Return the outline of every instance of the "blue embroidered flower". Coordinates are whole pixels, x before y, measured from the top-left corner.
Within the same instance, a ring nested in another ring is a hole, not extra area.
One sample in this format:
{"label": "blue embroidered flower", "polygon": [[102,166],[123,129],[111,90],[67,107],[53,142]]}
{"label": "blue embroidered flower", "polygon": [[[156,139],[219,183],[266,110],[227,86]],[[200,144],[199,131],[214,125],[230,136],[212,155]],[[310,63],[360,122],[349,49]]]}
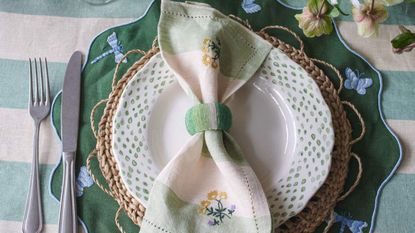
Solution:
{"label": "blue embroidered flower", "polygon": [[93,180],[89,174],[86,167],[84,166],[83,165],[80,169],[80,171],[76,180],[76,195],[77,197],[81,197],[83,194],[83,192],[84,188],[89,187],[90,187],[94,184]]}
{"label": "blue embroidered flower", "polygon": [[366,93],[366,89],[372,85],[373,83],[372,79],[359,72],[358,70],[354,71],[350,68],[348,66],[345,70],[345,75],[347,79],[346,79],[344,83],[344,87],[347,89],[353,90],[354,89],[357,93],[361,95],[365,95]]}
{"label": "blue embroidered flower", "polygon": [[363,228],[367,227],[368,225],[367,223],[362,221],[356,220],[351,219],[344,216],[338,215],[340,214],[335,213],[335,222],[339,222],[341,225],[339,233],[344,233],[347,225],[349,230],[353,233],[363,233]]}
{"label": "blue embroidered flower", "polygon": [[251,13],[255,13],[261,10],[261,6],[255,3],[255,0],[243,0],[241,4],[241,5],[245,12],[251,14]]}
{"label": "blue embroidered flower", "polygon": [[[107,39],[108,44],[113,48],[105,52],[97,57],[92,61],[91,60],[91,64],[93,64],[104,58],[111,54],[114,54],[115,58],[115,63],[119,63],[124,55],[122,54],[123,50],[123,47],[119,41],[118,42],[117,36],[115,32],[113,32]],[[123,62],[125,63],[128,61],[125,58]]]}

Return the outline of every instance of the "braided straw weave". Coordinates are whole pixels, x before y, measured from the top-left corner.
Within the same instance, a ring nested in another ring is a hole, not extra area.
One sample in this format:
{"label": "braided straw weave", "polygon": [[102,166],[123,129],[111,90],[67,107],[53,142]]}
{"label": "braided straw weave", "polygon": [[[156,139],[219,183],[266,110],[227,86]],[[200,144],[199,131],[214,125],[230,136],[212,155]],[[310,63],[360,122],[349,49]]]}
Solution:
{"label": "braided straw weave", "polygon": [[[281,50],[297,63],[301,65],[313,78],[318,85],[323,96],[331,111],[335,135],[335,143],[332,154],[332,162],[330,172],[324,184],[309,202],[303,211],[290,219],[278,228],[275,232],[288,232],[293,233],[312,232],[327,219],[327,225],[324,232],[328,232],[334,221],[334,208],[337,202],[345,198],[357,185],[361,174],[360,170],[355,184],[343,195],[343,188],[348,171],[349,160],[352,156],[358,160],[360,169],[361,167],[359,156],[351,153],[351,145],[362,138],[364,131],[364,123],[359,114],[351,103],[342,103],[339,97],[341,86],[337,90],[331,81],[315,63],[321,63],[335,70],[339,77],[342,84],[342,77],[334,67],[327,63],[310,58],[303,52],[303,44],[297,35],[288,29],[280,26],[269,26],[256,33]],[[145,211],[144,206],[137,201],[127,190],[121,178],[119,170],[111,148],[113,118],[122,92],[127,84],[152,56],[160,51],[154,42],[153,47],[146,53],[140,50],[130,51],[125,57],[130,53],[142,53],[144,56],[134,64],[129,69],[116,83],[117,73],[120,62],[117,66],[114,76],[113,88],[107,100],[102,100],[96,105],[91,114],[91,127],[97,138],[96,147],[87,159],[87,165],[90,173],[99,187],[114,198],[118,203],[120,207],[116,214],[115,221],[121,232],[125,232],[118,221],[121,210],[125,211],[129,218],[136,224],[140,224]],[[351,139],[351,127],[346,115],[343,104],[351,108],[358,116],[362,125],[362,134],[356,139]],[[301,42],[299,50],[275,37],[269,35],[265,30],[273,29],[286,30]],[[105,189],[95,178],[90,169],[90,162],[95,154],[98,158],[101,171],[110,190]],[[94,113],[97,105],[107,102],[97,130],[94,129]],[[249,28],[248,23],[231,16]]]}

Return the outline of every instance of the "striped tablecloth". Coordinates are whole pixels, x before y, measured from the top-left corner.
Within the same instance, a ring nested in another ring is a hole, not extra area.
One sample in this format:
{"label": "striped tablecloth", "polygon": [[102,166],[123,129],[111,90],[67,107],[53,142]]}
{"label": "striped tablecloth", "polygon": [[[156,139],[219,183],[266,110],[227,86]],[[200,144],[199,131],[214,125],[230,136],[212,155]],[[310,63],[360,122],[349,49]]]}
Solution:
{"label": "striped tablecloth", "polygon": [[[77,49],[86,53],[90,42],[95,35],[107,28],[132,21],[143,16],[153,0],[117,0],[106,6],[92,6],[80,0],[74,1],[59,1],[37,0],[0,1],[0,163],[0,232],[11,233],[20,232],[28,186],[32,153],[33,123],[27,111],[28,85],[28,73],[27,58],[32,57],[47,57],[49,62],[49,73],[52,80],[52,91],[55,95],[61,88],[67,60],[73,51]],[[383,109],[388,123],[400,138],[404,151],[404,159],[397,173],[385,188],[381,197],[375,233],[411,233],[415,231],[415,179],[415,52],[399,55],[392,54],[389,41],[398,33],[397,24],[403,24],[415,32],[415,7],[411,7],[405,15],[405,7],[397,6],[391,9],[389,20],[380,27],[380,34],[379,38],[365,39],[357,36],[356,28],[350,17],[342,18],[338,23],[340,32],[349,45],[363,55],[382,72],[384,80]],[[49,174],[59,159],[61,148],[60,144],[49,121],[45,121],[41,129],[40,156],[45,228],[44,232],[57,232],[58,204],[49,194]]]}

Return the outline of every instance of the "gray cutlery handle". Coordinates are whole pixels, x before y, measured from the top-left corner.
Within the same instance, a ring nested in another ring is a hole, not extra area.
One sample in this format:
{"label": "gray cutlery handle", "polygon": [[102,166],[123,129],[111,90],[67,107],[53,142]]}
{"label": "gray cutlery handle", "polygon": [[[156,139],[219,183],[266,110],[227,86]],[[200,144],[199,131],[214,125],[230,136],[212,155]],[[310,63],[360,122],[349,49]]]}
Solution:
{"label": "gray cutlery handle", "polygon": [[64,170],[62,190],[60,202],[59,227],[59,233],[77,233],[77,214],[76,207],[75,184],[75,153],[69,152],[63,152],[63,162]]}
{"label": "gray cutlery handle", "polygon": [[23,218],[22,231],[24,233],[40,233],[43,227],[42,212],[41,199],[39,179],[39,138],[40,122],[35,122],[33,148],[33,159],[32,163],[30,180],[29,191],[26,203],[24,219]]}

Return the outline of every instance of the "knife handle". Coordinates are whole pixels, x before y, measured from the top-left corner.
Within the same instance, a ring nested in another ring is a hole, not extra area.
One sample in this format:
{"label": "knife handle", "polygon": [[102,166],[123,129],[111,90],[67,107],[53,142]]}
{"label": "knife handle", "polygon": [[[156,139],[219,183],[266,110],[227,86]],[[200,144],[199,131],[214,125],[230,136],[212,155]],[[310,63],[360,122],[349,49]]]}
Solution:
{"label": "knife handle", "polygon": [[63,163],[64,169],[63,167],[64,172],[62,189],[60,203],[59,226],[59,233],[77,233],[77,214],[76,207],[75,184],[75,152],[63,152]]}

